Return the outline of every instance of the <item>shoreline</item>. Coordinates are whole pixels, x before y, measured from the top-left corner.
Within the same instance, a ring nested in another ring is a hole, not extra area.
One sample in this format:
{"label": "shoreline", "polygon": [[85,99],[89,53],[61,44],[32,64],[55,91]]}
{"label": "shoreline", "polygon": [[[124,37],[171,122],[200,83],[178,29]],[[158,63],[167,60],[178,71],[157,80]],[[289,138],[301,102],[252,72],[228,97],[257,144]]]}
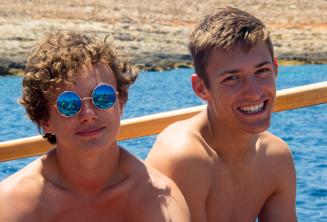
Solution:
{"label": "shoreline", "polygon": [[[156,64],[152,66],[151,65],[141,64],[136,64],[135,67],[136,67],[141,71],[152,71],[159,72],[172,70],[180,68],[193,68],[193,65],[191,60],[183,62],[179,61],[176,62],[172,61],[167,61],[167,63],[163,62],[160,65]],[[327,64],[327,61],[317,62],[298,60],[286,60],[280,59],[278,62],[279,66],[284,66],[305,65],[322,65]],[[0,76],[23,76],[24,74],[24,69],[22,68],[10,68],[7,70],[3,71],[2,67],[0,67]]]}
{"label": "shoreline", "polygon": [[231,2],[224,0],[208,0],[204,5],[200,0],[158,1],[136,0],[120,1],[108,0],[104,1],[90,0],[86,2],[57,0],[58,1],[30,0],[23,3],[19,0],[13,0],[0,6],[0,75],[16,75],[23,72],[27,57],[33,45],[47,32],[57,30],[67,30],[84,32],[89,35],[96,35],[101,38],[107,35],[115,44],[123,49],[129,57],[129,61],[134,64],[142,70],[161,71],[185,67],[192,67],[191,57],[187,49],[188,37],[198,22],[215,8],[227,6],[238,7],[256,16],[264,22],[270,31],[275,51],[279,58],[281,64],[327,64],[327,20],[327,2],[323,0],[316,0],[314,4],[309,0],[290,0],[286,2],[282,0],[274,0],[268,3],[251,0],[236,0]]}

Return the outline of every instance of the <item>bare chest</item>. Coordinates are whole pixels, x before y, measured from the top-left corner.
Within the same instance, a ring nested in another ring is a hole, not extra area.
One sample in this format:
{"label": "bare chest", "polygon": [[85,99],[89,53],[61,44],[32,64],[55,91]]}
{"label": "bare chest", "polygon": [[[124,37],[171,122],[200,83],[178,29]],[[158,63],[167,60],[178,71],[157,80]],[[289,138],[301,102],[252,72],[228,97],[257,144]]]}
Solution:
{"label": "bare chest", "polygon": [[131,190],[125,188],[124,192],[116,192],[106,191],[98,194],[86,195],[82,195],[75,192],[66,191],[53,186],[47,185],[38,196],[33,197],[39,201],[35,201],[32,206],[29,206],[31,212],[29,215],[34,216],[27,221],[53,222],[61,222],[76,221],[83,222],[96,221],[100,222],[105,221],[113,221],[117,222],[124,221],[135,221],[134,218],[137,211],[132,207],[131,194]]}
{"label": "bare chest", "polygon": [[127,209],[130,206],[126,203],[124,208],[122,205],[122,201],[117,200],[117,204],[110,201],[104,202],[74,199],[72,199],[65,197],[58,197],[57,199],[53,199],[50,201],[49,199],[45,199],[40,207],[39,216],[40,221],[66,222],[73,221],[85,222],[92,221],[97,221],[101,222],[106,221],[133,221],[128,219],[130,215]]}
{"label": "bare chest", "polygon": [[[122,222],[127,222],[152,221],[153,217],[157,221],[166,221],[163,213],[161,204],[158,203],[154,204],[147,204],[143,202],[143,198],[131,198],[132,194],[131,192],[121,193],[116,196],[103,194],[96,198],[81,198],[61,192],[49,192],[43,197],[40,205],[36,211],[35,219],[31,221],[50,222],[69,222],[73,221],[86,222],[94,221],[101,222],[109,221]],[[149,202],[149,198],[146,198]]]}
{"label": "bare chest", "polygon": [[247,170],[236,173],[230,172],[228,169],[220,168],[213,175],[211,187],[207,202],[207,214],[209,222],[217,221],[236,222],[248,222],[252,221],[254,222],[264,205],[266,201],[273,192],[273,186],[267,174],[266,176],[262,170]]}

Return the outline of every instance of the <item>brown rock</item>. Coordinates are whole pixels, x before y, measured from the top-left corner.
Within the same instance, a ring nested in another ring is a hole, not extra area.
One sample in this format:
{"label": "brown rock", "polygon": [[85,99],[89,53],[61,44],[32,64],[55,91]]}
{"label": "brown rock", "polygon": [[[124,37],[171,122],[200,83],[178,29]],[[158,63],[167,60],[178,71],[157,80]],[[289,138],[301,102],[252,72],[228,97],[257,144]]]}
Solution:
{"label": "brown rock", "polygon": [[35,0],[22,1],[18,0],[12,0],[0,4],[0,74],[11,74],[23,69],[28,54],[31,47],[46,31],[57,30],[71,30],[82,31],[89,34],[95,34],[104,36],[108,34],[112,36],[117,45],[123,46],[125,50],[130,56],[130,60],[145,69],[154,70],[160,70],[181,67],[189,67],[191,63],[191,58],[187,49],[188,37],[194,26],[203,16],[215,8],[227,5],[238,7],[252,13],[262,19],[270,28],[276,51],[280,59],[301,61],[307,63],[327,63],[327,2],[323,0],[312,1],[308,0],[296,1],[298,0],[260,2],[256,0],[237,0],[233,1],[221,0],[196,1],[184,0],[175,1],[171,0],[165,1],[127,0],[123,1],[105,0],[74,1],[53,0],[49,1]]}

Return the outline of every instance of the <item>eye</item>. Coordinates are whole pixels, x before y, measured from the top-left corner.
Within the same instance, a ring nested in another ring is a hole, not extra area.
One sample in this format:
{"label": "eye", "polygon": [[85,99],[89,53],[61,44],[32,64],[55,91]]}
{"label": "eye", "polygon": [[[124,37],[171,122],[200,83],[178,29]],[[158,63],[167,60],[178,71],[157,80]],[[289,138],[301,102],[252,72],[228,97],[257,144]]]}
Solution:
{"label": "eye", "polygon": [[257,69],[256,74],[271,74],[272,73],[271,69],[267,68],[262,68],[258,70]]}
{"label": "eye", "polygon": [[236,75],[234,73],[233,75],[229,75],[229,76],[223,79],[223,82],[226,82],[236,80],[240,78]]}

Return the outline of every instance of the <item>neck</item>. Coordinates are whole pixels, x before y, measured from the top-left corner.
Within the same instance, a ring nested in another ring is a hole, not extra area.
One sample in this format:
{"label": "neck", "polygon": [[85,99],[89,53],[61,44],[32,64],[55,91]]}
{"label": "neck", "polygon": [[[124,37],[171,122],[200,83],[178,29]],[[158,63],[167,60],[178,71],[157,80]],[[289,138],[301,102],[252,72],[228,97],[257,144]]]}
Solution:
{"label": "neck", "polygon": [[61,147],[59,144],[56,150],[55,158],[56,162],[58,175],[57,176],[59,184],[64,188],[73,190],[78,192],[91,193],[99,192],[116,184],[121,180],[123,176],[120,172],[119,168],[120,164],[120,155],[121,151],[115,141],[108,149],[99,151],[85,151],[73,150],[66,147]]}
{"label": "neck", "polygon": [[202,134],[204,138],[208,144],[226,164],[233,165],[241,162],[246,160],[249,155],[254,152],[256,148],[256,144],[258,140],[258,135],[245,132],[240,129],[236,128],[232,128],[221,121],[214,115],[213,116],[209,109],[205,112],[203,112],[203,116],[204,122],[202,130]]}

